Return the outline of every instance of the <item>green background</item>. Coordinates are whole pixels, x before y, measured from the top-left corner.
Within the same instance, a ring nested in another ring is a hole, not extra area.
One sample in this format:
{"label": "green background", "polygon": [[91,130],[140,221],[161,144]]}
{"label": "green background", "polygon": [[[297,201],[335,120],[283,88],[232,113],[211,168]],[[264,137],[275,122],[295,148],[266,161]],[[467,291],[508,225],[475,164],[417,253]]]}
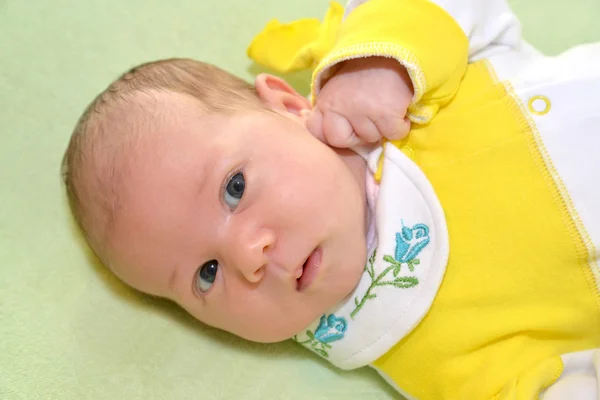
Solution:
{"label": "green background", "polygon": [[[313,399],[386,399],[399,398],[369,369],[350,372],[338,371],[293,344],[263,345],[251,344],[204,327],[167,302],[151,300],[128,289],[107,273],[87,251],[69,216],[59,176],[59,164],[74,123],[86,104],[116,76],[135,64],[154,59],[177,56],[204,59],[250,80],[257,71],[245,56],[245,47],[271,17],[286,21],[304,17],[321,17],[329,6],[326,0],[283,1],[267,0],[130,0],[126,1],[102,0],[0,0],[0,399]],[[576,43],[600,40],[600,0],[513,0],[511,4],[524,23],[524,37],[546,53],[556,53]],[[306,94],[308,85],[307,73],[289,77],[297,88]]]}

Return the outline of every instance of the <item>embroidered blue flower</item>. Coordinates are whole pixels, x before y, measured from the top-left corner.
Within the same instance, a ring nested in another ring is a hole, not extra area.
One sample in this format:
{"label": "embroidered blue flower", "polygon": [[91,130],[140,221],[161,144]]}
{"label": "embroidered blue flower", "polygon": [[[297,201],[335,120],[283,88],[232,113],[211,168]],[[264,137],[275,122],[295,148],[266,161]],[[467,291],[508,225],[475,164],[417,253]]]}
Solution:
{"label": "embroidered blue flower", "polygon": [[333,313],[327,316],[323,315],[317,328],[314,333],[314,336],[317,341],[324,343],[330,343],[339,340],[343,338],[347,328],[347,323],[344,317],[336,317]]}
{"label": "embroidered blue flower", "polygon": [[347,327],[347,323],[345,317],[337,317],[333,314],[327,315],[323,315],[320,319],[319,324],[314,333],[310,330],[306,330],[305,334],[308,339],[303,340],[299,339],[297,334],[292,339],[325,358],[329,358],[328,350],[332,348],[332,347],[329,343],[342,339],[344,337]]}
{"label": "embroidered blue flower", "polygon": [[395,259],[401,263],[407,263],[416,258],[423,249],[430,242],[429,229],[425,224],[418,224],[410,228],[405,226],[404,225],[400,233],[396,233],[396,240]]}

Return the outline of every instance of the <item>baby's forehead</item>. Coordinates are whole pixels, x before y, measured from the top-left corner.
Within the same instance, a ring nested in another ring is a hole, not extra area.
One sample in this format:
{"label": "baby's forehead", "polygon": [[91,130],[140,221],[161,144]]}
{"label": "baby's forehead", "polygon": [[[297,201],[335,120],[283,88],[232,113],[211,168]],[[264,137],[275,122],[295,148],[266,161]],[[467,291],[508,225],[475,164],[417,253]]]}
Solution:
{"label": "baby's forehead", "polygon": [[165,156],[167,151],[176,145],[183,136],[177,134],[177,127],[200,112],[186,107],[177,94],[157,92],[135,93],[106,104],[92,116],[89,127],[81,147],[79,174],[83,178],[78,181],[93,196],[108,196],[111,192],[114,198],[122,195],[129,185],[132,178],[140,177],[144,180],[144,170],[151,171],[152,161]]}
{"label": "baby's forehead", "polygon": [[191,161],[188,159],[201,156],[218,135],[217,133],[226,122],[226,120],[205,111],[194,98],[180,93],[158,91],[154,93],[144,93],[137,96],[126,105],[109,116],[113,139],[117,139],[108,147],[122,147],[119,151],[130,165],[126,170],[151,173],[153,165],[165,163],[171,166]]}
{"label": "baby's forehead", "polygon": [[96,147],[104,147],[112,153],[115,149],[118,153],[122,151],[133,152],[144,150],[147,145],[166,140],[172,141],[181,139],[183,131],[192,124],[198,126],[203,119],[203,111],[198,102],[188,96],[172,92],[155,90],[135,93],[106,107],[96,118],[98,130]]}
{"label": "baby's forehead", "polygon": [[262,142],[255,140],[249,141],[243,140],[245,131],[253,132],[258,129],[262,129],[271,123],[270,113],[256,112],[256,110],[241,110],[235,113],[223,113],[206,110],[197,99],[183,93],[164,91],[139,93],[108,116],[114,141],[107,146],[111,148],[122,147],[116,152],[123,154],[126,165],[122,166],[125,172],[134,172],[138,179],[150,179],[157,165],[165,163],[170,167],[186,168],[202,159],[213,159],[224,151],[228,151],[240,145],[253,147],[260,146]]}
{"label": "baby's forehead", "polygon": [[117,124],[125,122],[133,124],[143,122],[149,122],[154,126],[158,127],[166,122],[185,119],[183,118],[198,118],[202,116],[203,110],[199,101],[187,95],[171,91],[161,90],[149,90],[145,91],[137,91],[130,94],[124,99],[115,101],[113,108],[109,106],[105,114],[106,118]]}

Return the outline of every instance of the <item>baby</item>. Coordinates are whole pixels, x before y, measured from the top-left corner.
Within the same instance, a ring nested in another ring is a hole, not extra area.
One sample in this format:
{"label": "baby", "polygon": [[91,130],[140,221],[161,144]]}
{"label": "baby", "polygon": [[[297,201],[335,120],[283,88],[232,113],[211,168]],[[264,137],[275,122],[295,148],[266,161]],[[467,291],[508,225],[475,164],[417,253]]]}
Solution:
{"label": "baby", "polygon": [[597,249],[600,245],[600,131],[600,107],[595,98],[600,91],[600,46],[583,46],[555,58],[544,57],[521,41],[519,24],[503,0],[374,0],[349,2],[344,13],[334,4],[323,26],[271,23],[250,47],[250,57],[283,70],[316,65],[313,83],[314,107],[277,76],[259,75],[253,86],[213,66],[190,60],[174,59],[140,65],[122,76],[92,102],[77,124],[62,165],[72,210],[95,254],[124,282],[143,292],[174,300],[200,321],[253,341],[274,342],[292,338],[343,369],[372,365],[408,399],[595,399],[599,397],[600,345],[600,273]]}

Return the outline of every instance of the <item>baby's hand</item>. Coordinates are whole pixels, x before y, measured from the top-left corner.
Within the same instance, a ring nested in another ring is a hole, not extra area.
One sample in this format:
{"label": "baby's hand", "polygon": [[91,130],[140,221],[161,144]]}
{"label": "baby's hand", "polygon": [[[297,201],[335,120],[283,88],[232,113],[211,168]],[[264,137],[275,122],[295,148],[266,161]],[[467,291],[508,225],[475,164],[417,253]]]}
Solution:
{"label": "baby's hand", "polygon": [[373,143],[385,138],[392,140],[402,139],[409,133],[410,122],[405,115],[413,97],[413,87],[407,71],[397,60],[380,57],[369,57],[350,60],[343,63],[333,77],[327,81],[318,96],[315,107],[308,117],[307,125],[310,132],[317,138],[333,147],[347,148],[366,143]]}

